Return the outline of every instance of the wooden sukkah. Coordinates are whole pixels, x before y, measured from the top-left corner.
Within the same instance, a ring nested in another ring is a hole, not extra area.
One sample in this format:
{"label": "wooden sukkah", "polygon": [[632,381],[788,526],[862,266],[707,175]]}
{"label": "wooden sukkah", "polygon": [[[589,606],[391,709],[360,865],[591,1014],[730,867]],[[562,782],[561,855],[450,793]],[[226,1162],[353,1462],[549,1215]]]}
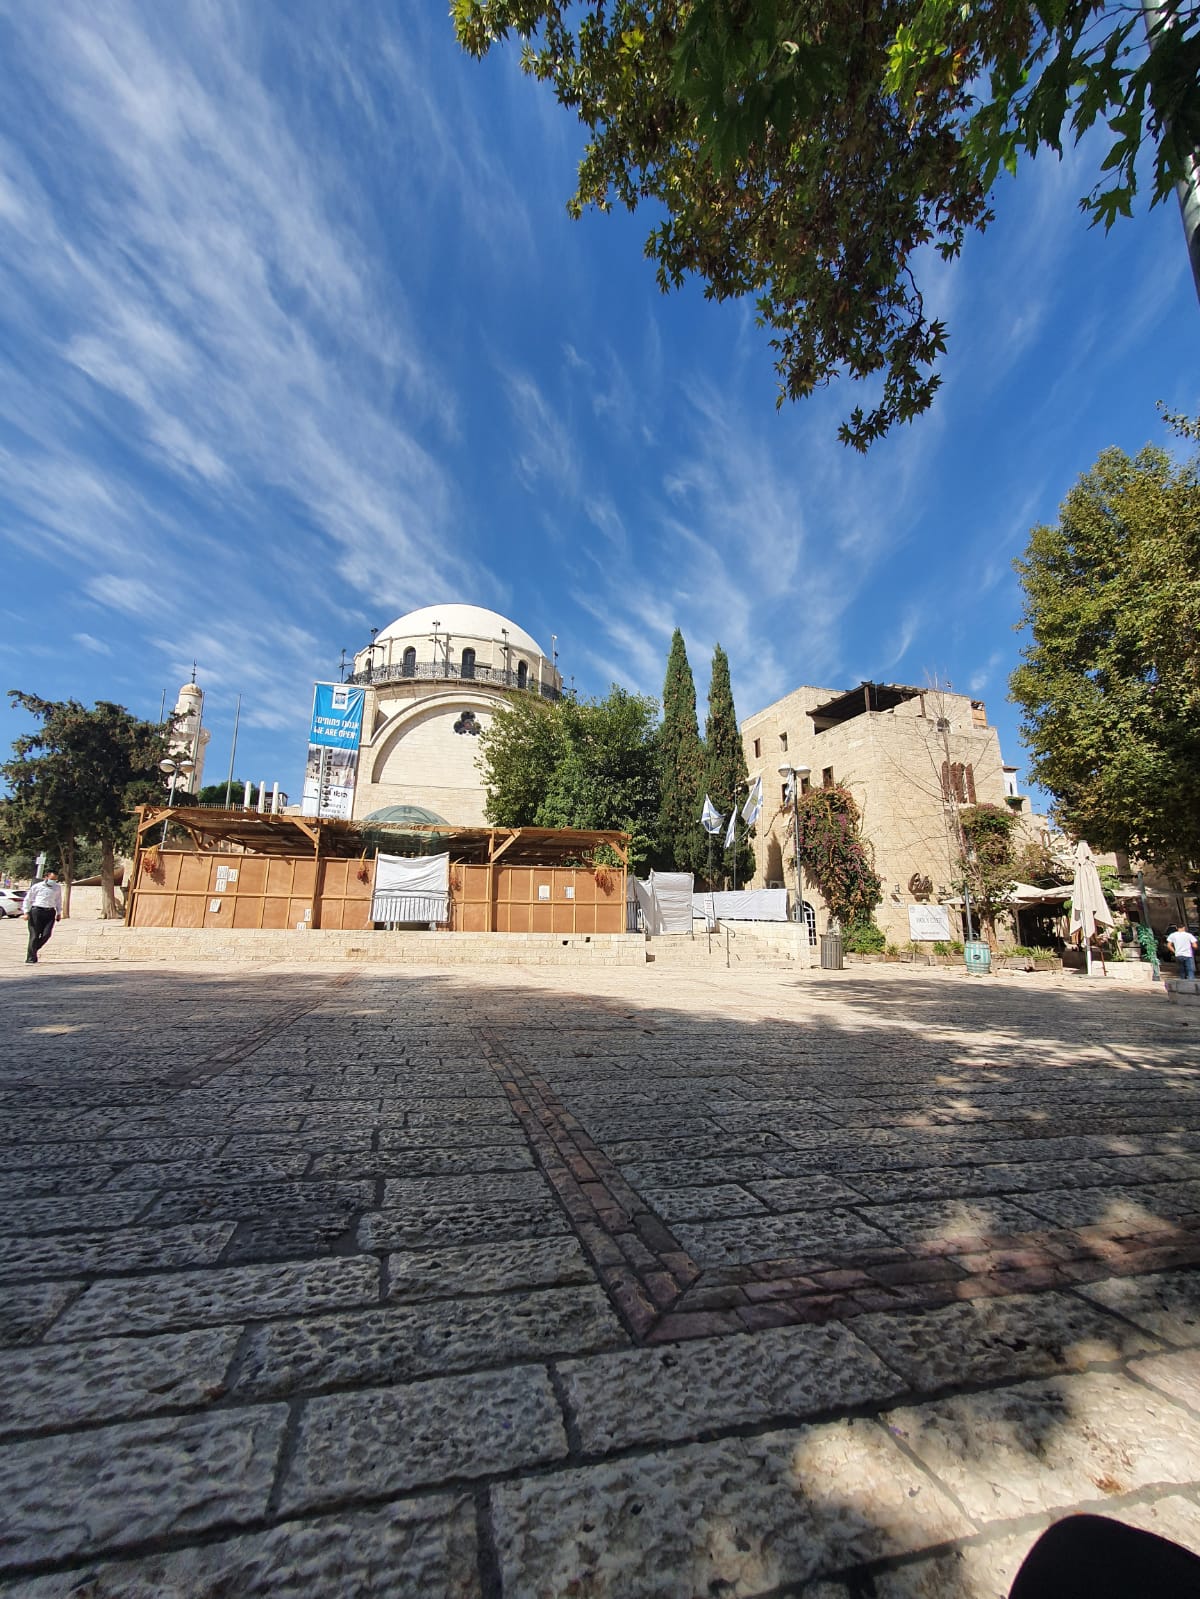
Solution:
{"label": "wooden sukkah", "polygon": [[467,931],[623,932],[629,835],[621,832],[531,828],[461,827],[445,824],[377,824],[209,807],[140,806],[126,920],[129,925],[364,929],[370,927],[374,855],[450,855],[451,928]]}

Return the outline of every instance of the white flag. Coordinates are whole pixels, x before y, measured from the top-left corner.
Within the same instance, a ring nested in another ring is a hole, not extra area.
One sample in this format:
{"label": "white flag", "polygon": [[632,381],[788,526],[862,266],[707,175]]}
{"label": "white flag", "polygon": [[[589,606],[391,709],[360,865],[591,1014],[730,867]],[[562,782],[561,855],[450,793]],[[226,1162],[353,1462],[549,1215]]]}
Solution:
{"label": "white flag", "polygon": [[708,795],[706,793],[702,813],[701,822],[706,832],[712,835],[720,834],[723,823],[723,818],[713,805]]}
{"label": "white flag", "polygon": [[756,779],[750,790],[749,796],[742,810],[742,817],[748,826],[753,826],[757,822],[763,807],[763,786],[761,773]]}
{"label": "white flag", "polygon": [[728,849],[734,844],[735,838],[737,814],[736,805],[731,812],[724,840],[724,848]]}
{"label": "white flag", "polygon": [[788,779],[785,785],[783,795],[783,802],[785,806],[790,806],[793,801],[794,785],[795,779],[793,775],[789,775]]}

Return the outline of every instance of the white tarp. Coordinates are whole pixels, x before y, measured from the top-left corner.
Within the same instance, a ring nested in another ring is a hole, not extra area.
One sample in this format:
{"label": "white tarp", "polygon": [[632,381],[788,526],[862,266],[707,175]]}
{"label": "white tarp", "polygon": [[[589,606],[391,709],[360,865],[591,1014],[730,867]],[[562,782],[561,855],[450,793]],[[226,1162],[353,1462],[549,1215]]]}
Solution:
{"label": "white tarp", "polygon": [[645,930],[651,937],[666,934],[692,934],[692,902],[693,876],[689,873],[664,873],[652,872],[649,881],[632,880],[634,893],[641,911]]}
{"label": "white tarp", "polygon": [[692,873],[665,873],[651,872],[650,885],[654,898],[658,924],[657,931],[664,934],[684,933],[690,935],[692,931],[692,901],[694,880]]}
{"label": "white tarp", "polygon": [[694,896],[693,913],[696,918],[705,920],[710,926],[719,921],[761,921],[784,922],[788,920],[787,891],[783,889],[760,889],[704,893]]}
{"label": "white tarp", "polygon": [[449,920],[449,853],[423,857],[401,857],[381,853],[377,856],[371,920],[386,923],[438,923]]}

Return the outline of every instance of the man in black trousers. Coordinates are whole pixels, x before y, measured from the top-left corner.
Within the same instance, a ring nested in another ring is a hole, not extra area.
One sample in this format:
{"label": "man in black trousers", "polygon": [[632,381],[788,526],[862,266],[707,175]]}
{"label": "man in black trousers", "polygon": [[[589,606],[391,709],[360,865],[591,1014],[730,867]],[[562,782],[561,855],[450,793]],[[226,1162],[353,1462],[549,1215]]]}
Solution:
{"label": "man in black trousers", "polygon": [[32,884],[23,901],[23,913],[28,921],[28,941],[26,963],[37,963],[39,951],[50,938],[56,921],[62,914],[62,890],[55,870],[45,872],[44,878]]}

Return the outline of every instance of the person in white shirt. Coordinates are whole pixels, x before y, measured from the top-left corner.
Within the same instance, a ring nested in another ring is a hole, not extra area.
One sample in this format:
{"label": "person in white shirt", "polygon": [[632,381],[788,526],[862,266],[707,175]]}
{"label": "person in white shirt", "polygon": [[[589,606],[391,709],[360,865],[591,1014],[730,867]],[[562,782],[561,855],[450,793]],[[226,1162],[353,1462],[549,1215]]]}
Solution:
{"label": "person in white shirt", "polygon": [[33,883],[25,896],[22,909],[28,923],[28,941],[26,963],[37,963],[39,951],[50,938],[56,921],[62,914],[62,890],[56,871],[46,871],[44,878]]}
{"label": "person in white shirt", "polygon": [[1190,980],[1195,978],[1195,954],[1197,947],[1197,940],[1187,927],[1171,928],[1167,934],[1166,941],[1172,950],[1178,966],[1178,975],[1182,978]]}

